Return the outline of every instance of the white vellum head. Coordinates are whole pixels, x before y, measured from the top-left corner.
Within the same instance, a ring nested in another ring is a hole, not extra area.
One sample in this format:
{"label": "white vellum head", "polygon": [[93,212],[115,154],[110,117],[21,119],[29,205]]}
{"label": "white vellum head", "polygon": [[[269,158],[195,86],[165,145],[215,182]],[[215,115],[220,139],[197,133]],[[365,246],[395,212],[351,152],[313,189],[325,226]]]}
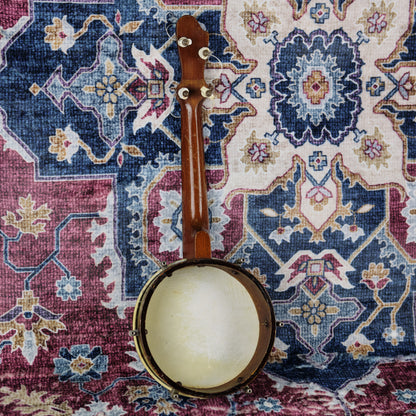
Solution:
{"label": "white vellum head", "polygon": [[253,356],[258,343],[260,327],[257,311],[251,296],[241,283],[224,270],[208,265],[202,266],[189,266],[175,270],[171,276],[164,278],[157,287],[150,300],[145,320],[146,338],[154,360],[162,371],[175,382],[180,382],[185,388],[209,388],[221,385],[235,378],[246,368]]}

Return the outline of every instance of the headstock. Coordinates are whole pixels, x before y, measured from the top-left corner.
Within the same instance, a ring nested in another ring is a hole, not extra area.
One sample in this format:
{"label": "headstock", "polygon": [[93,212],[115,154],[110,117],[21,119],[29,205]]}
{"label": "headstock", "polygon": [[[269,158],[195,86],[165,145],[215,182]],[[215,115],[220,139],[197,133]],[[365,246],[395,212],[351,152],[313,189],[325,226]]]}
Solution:
{"label": "headstock", "polygon": [[211,96],[212,92],[204,80],[204,75],[205,63],[211,53],[208,47],[209,39],[209,34],[201,28],[198,22],[193,16],[185,15],[178,20],[176,28],[176,33],[180,60],[182,71],[182,79],[178,87],[178,99],[181,103],[186,101],[194,103],[202,100]]}

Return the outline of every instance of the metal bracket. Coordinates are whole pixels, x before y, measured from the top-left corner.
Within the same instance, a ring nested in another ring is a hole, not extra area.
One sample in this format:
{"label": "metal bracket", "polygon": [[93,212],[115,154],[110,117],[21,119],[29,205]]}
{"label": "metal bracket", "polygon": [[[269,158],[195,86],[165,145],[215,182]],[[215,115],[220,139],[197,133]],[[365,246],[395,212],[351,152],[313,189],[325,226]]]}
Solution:
{"label": "metal bracket", "polygon": [[179,400],[179,394],[177,390],[173,389],[171,390],[170,391],[170,395],[173,400]]}

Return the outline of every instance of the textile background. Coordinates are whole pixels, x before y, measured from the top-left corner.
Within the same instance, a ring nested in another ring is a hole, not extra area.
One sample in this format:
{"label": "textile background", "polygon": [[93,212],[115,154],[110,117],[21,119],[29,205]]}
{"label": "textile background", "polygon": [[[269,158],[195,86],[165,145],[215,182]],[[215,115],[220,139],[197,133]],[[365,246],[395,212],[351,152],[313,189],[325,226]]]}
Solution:
{"label": "textile background", "polygon": [[[175,415],[396,416],[416,413],[415,319],[416,297],[416,29],[414,0],[71,0],[0,0],[0,237],[3,252],[0,264],[0,415],[70,416]],[[174,91],[181,77],[174,32],[178,17],[192,13],[210,34],[211,55],[205,77],[215,88],[214,99],[204,102],[204,136],[213,255],[231,261],[244,258],[244,266],[261,281],[272,299],[279,326],[269,363],[248,391],[208,400],[173,398],[149,377],[137,356],[129,331],[136,299],[147,279],[162,265],[181,257],[180,114]]]}

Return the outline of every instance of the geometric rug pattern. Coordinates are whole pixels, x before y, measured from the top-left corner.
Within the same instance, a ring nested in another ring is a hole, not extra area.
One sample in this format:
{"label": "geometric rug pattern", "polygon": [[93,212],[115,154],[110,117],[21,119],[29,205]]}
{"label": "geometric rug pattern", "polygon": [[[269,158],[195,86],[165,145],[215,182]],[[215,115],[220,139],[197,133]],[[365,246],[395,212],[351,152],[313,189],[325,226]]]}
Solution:
{"label": "geometric rug pattern", "polygon": [[[0,272],[0,414],[48,416],[195,415],[261,415],[402,416],[416,412],[416,0],[258,0],[250,1],[212,0],[4,0],[0,9],[0,235],[3,251]],[[264,369],[247,390],[211,399],[173,398],[148,375],[140,361],[129,333],[135,302],[145,283],[162,265],[181,258],[180,108],[175,96],[181,73],[174,33],[178,18],[191,13],[210,35],[211,55],[204,76],[214,88],[214,98],[204,102],[203,131],[207,172],[211,243],[214,257],[238,261],[260,281],[272,299],[278,325],[274,347]]]}

